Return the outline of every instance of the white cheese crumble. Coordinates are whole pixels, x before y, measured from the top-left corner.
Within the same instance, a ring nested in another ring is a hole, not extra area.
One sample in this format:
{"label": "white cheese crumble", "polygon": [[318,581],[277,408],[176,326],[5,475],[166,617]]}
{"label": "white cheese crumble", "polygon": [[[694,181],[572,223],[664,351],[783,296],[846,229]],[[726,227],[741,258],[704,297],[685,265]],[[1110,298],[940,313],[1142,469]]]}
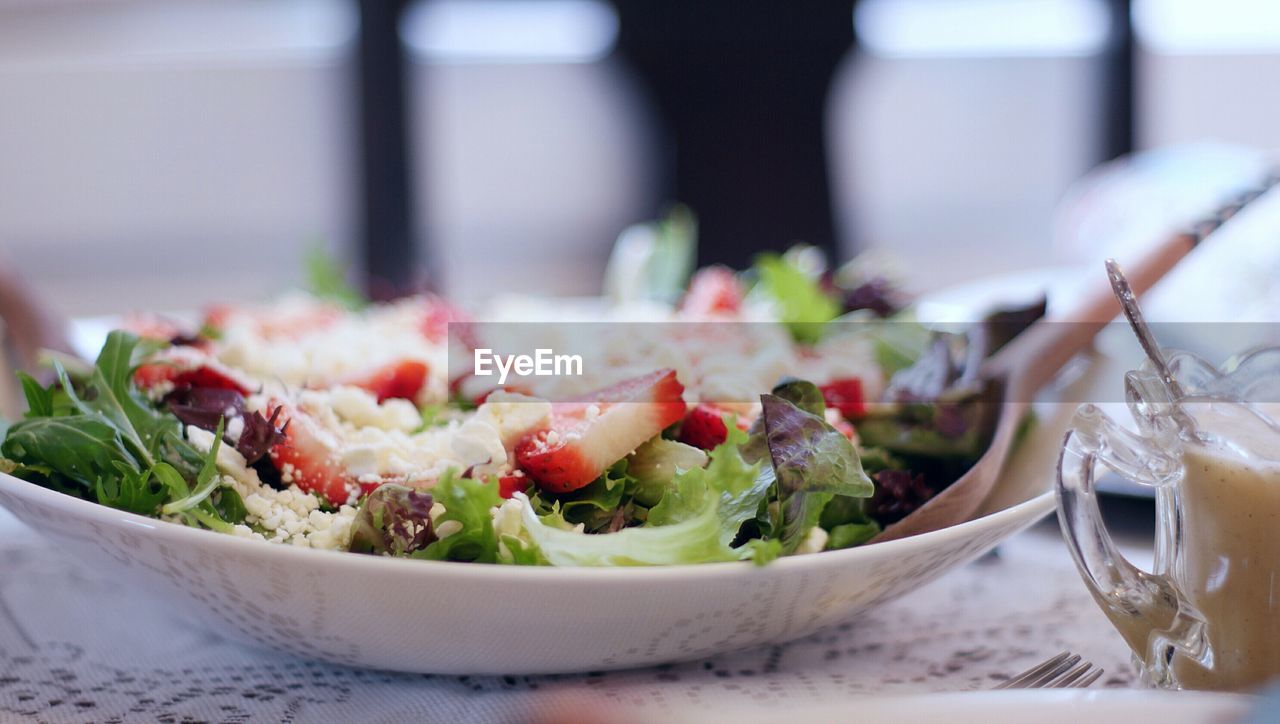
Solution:
{"label": "white cheese crumble", "polygon": [[[357,511],[353,506],[344,505],[336,512],[320,511],[320,501],[315,495],[307,493],[292,485],[284,490],[277,490],[261,482],[255,470],[249,467],[244,457],[230,445],[219,446],[217,461],[222,486],[231,488],[239,494],[247,512],[245,524],[235,525],[234,534],[243,537],[315,548],[345,550],[349,544],[352,524]],[[194,426],[186,426],[187,439],[198,449],[207,452],[213,445],[213,434]]]}

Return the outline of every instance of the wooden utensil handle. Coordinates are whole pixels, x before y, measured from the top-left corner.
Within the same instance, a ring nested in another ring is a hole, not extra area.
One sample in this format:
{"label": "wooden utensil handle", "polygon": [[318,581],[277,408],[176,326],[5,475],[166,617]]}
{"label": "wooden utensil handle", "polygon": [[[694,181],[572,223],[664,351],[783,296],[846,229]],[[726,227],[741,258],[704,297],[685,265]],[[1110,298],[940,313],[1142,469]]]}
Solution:
{"label": "wooden utensil handle", "polygon": [[[1087,348],[1098,332],[1122,311],[1103,272],[1100,268],[1095,280],[1066,314],[1041,320],[1007,345],[989,360],[983,371],[985,375],[1008,379],[1006,400],[1026,402],[1074,356]],[[1280,175],[1272,174],[1262,185],[1241,194],[1222,207],[1212,216],[1173,236],[1149,250],[1140,259],[1122,265],[1133,289],[1139,295],[1145,293],[1197,245],[1250,203],[1280,183]]]}

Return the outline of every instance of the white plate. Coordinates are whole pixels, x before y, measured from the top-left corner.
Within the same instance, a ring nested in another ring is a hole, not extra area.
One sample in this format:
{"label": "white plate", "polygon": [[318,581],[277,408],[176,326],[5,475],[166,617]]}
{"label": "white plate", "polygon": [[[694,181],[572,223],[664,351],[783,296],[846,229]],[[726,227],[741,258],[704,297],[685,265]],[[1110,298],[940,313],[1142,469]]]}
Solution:
{"label": "white plate", "polygon": [[[790,721],[819,722],[947,722],[951,724],[989,724],[993,722],[1036,722],[1040,724],[1132,724],[1136,722],[1158,722],[1172,724],[1239,721],[1261,702],[1256,696],[1199,692],[1172,692],[1144,690],[1017,690],[851,698],[838,702],[796,706],[788,703],[785,718]],[[619,713],[609,720],[637,724],[651,721],[682,722],[732,721],[738,724],[775,724],[780,719],[778,710],[755,704],[745,708],[740,702],[726,702],[724,707],[717,706],[714,716],[706,711],[687,711],[652,719]]]}
{"label": "white plate", "polygon": [[253,644],[335,663],[416,672],[490,674],[549,673],[620,668],[695,658],[764,643],[800,637],[909,592],[991,549],[996,543],[1043,517],[1055,504],[1042,483],[1002,492],[1020,502],[967,523],[923,535],[865,547],[782,559],[764,567],[734,563],[635,569],[553,569],[403,560],[297,548],[243,539],[133,515],[51,491],[7,475],[0,475],[0,503],[62,550],[138,585],[140,595],[162,596],[194,623]]}

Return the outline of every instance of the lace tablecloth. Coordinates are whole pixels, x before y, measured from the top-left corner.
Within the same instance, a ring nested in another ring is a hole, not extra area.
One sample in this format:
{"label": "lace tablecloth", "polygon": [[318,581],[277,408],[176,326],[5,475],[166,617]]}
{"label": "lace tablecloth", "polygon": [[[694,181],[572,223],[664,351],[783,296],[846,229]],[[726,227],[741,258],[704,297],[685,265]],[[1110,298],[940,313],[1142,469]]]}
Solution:
{"label": "lace tablecloth", "polygon": [[1134,675],[1125,646],[1086,593],[1051,520],[1004,543],[998,551],[868,615],[801,640],[685,663],[639,670],[539,677],[481,677],[414,675],[347,669],[240,646],[178,622],[163,602],[134,591],[48,547],[44,541],[0,509],[0,721],[21,717],[50,722],[111,721],[485,721],[522,720],[537,711],[553,715],[568,701],[661,714],[665,709],[715,706],[728,700],[769,706],[869,693],[948,691],[985,688],[1061,650],[1073,649],[1107,669],[1100,686],[1132,686]]}

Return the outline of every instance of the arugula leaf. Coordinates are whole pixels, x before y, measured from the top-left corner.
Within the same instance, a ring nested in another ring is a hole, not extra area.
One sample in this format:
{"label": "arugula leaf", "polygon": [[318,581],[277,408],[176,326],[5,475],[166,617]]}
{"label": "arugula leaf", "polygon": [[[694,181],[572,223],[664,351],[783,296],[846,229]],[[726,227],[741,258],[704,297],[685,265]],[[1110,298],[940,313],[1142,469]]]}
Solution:
{"label": "arugula leaf", "polygon": [[[167,515],[187,511],[206,501],[221,481],[216,469],[216,462],[217,454],[222,442],[222,437],[224,430],[224,420],[220,419],[216,428],[212,445],[195,480],[195,489],[163,506],[161,512]],[[157,467],[167,464],[159,463]]]}
{"label": "arugula leaf", "polygon": [[9,430],[0,451],[6,458],[28,466],[42,466],[89,491],[95,490],[99,479],[119,474],[117,463],[134,472],[142,470],[114,426],[96,416],[78,414],[59,417],[44,417],[25,420],[14,424]]}
{"label": "arugula leaf", "polygon": [[[177,515],[189,524],[230,531],[231,526],[212,499],[221,479],[216,470],[217,442],[209,452],[202,452],[181,437],[181,423],[175,416],[154,408],[136,389],[132,377],[139,345],[136,337],[125,332],[111,332],[93,368],[74,383],[61,362],[53,361],[58,383],[47,390],[27,378],[22,381],[30,409],[28,417],[9,428],[0,447],[0,454],[13,463],[15,473],[46,487],[97,500],[101,504],[145,515]],[[238,502],[239,520],[243,520],[243,501]]]}
{"label": "arugula leaf", "polygon": [[816,344],[821,338],[825,330],[826,323],[837,317],[841,311],[839,302],[824,291],[813,277],[781,256],[772,253],[760,255],[756,258],[753,268],[758,277],[757,289],[773,301],[780,320],[787,327],[796,341],[806,344]]}
{"label": "arugula leaf", "polygon": [[118,509],[143,515],[154,515],[169,492],[159,480],[154,479],[151,470],[138,471],[122,463],[117,463],[118,477],[105,475],[97,480],[94,490],[99,503]]}
{"label": "arugula leaf", "polygon": [[435,530],[438,536],[450,521],[460,523],[460,529],[443,537],[411,555],[415,558],[493,563],[497,561],[498,543],[490,510],[502,503],[496,480],[486,481],[460,477],[451,468],[432,490],[433,499],[442,504],[446,510],[435,520]]}
{"label": "arugula leaf", "polygon": [[27,373],[20,371],[17,373],[28,405],[27,418],[38,417],[48,417],[53,415],[53,400],[52,393]]}
{"label": "arugula leaf", "polygon": [[214,510],[218,518],[232,526],[243,523],[249,515],[242,498],[234,488],[224,487],[217,490],[211,498]]}
{"label": "arugula leaf", "polygon": [[308,251],[303,259],[306,276],[306,287],[309,292],[317,297],[334,303],[351,310],[358,310],[368,305],[368,299],[353,287],[346,279],[342,268],[325,250],[321,245],[317,244]]}

